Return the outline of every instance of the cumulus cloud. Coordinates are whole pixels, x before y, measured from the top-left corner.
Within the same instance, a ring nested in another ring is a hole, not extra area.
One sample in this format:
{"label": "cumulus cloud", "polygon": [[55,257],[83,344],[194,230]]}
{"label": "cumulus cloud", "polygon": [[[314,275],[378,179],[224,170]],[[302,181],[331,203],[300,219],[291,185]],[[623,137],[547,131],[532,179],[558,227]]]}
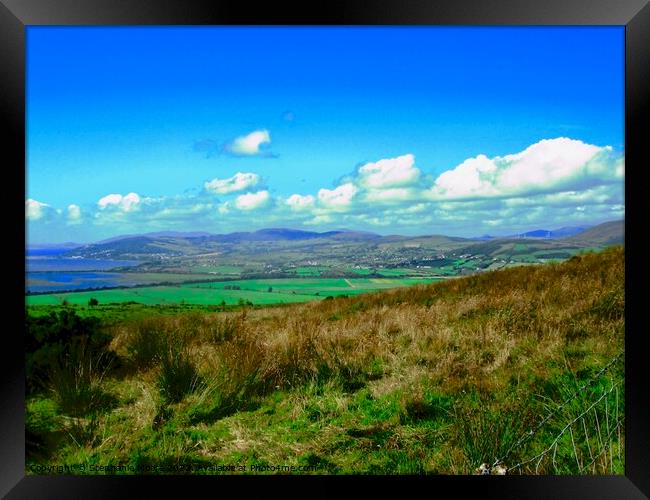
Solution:
{"label": "cumulus cloud", "polygon": [[[490,158],[485,155],[473,157],[434,178],[423,173],[415,164],[415,156],[409,154],[367,163],[357,169],[354,174],[344,177],[337,188],[318,190],[317,203],[309,211],[315,218],[305,224],[344,224],[348,222],[385,226],[435,224],[455,235],[471,226],[478,231],[498,224],[509,225],[541,224],[553,226],[553,220],[565,225],[569,219],[579,222],[589,216],[598,219],[613,213],[622,215],[624,163],[623,156],[608,146],[598,146],[567,138],[541,140],[518,153]],[[575,207],[589,207],[586,212]]]}
{"label": "cumulus cloud", "polygon": [[75,204],[70,204],[67,208],[67,219],[69,223],[81,223],[81,210],[79,206]]}
{"label": "cumulus cloud", "polygon": [[245,190],[258,184],[260,180],[259,174],[251,173],[244,173],[238,172],[233,176],[226,179],[220,179],[216,178],[204,184],[206,191],[217,194],[227,194]]}
{"label": "cumulus cloud", "polygon": [[254,210],[262,207],[268,204],[270,197],[269,192],[265,190],[252,193],[248,193],[241,195],[236,198],[234,203],[235,207],[241,210]]}
{"label": "cumulus cloud", "polygon": [[509,207],[519,207],[536,205],[555,206],[595,205],[600,204],[618,204],[622,201],[623,195],[622,186],[610,185],[604,185],[580,191],[571,190],[554,193],[533,195],[525,197],[516,197],[504,199],[503,204]]}
{"label": "cumulus cloud", "polygon": [[313,206],[315,201],[314,196],[310,195],[303,196],[298,194],[293,194],[286,200],[286,204],[290,206],[292,209],[297,211],[304,210]]}
{"label": "cumulus cloud", "polygon": [[207,213],[212,209],[212,204],[208,203],[190,203],[188,199],[188,203],[182,204],[177,204],[174,206],[168,206],[160,209],[147,215],[148,219],[153,220],[177,220],[181,221],[186,219],[189,217],[194,218],[199,215]]}
{"label": "cumulus cloud", "polygon": [[343,184],[332,190],[322,188],[318,192],[318,199],[321,205],[324,207],[332,209],[344,209],[350,206],[353,198],[358,191],[358,188],[351,182]]}
{"label": "cumulus cloud", "polygon": [[25,217],[30,220],[35,221],[41,219],[45,216],[48,209],[51,205],[46,204],[30,198],[26,200],[25,205]]}
{"label": "cumulus cloud", "polygon": [[317,226],[334,222],[334,218],[328,214],[321,214],[316,216],[309,220],[304,221],[303,224],[310,226]]}
{"label": "cumulus cloud", "polygon": [[371,190],[367,191],[364,198],[365,201],[373,203],[401,203],[415,200],[420,197],[419,191],[411,188],[389,188],[391,189]]}
{"label": "cumulus cloud", "polygon": [[610,146],[601,147],[568,138],[558,138],[539,141],[519,153],[491,158],[481,155],[468,159],[453,169],[442,173],[436,180],[429,193],[433,199],[471,198],[519,196],[543,192],[555,192],[571,189],[584,189],[592,186],[609,182],[620,181],[623,170],[621,157],[615,154]]}
{"label": "cumulus cloud", "polygon": [[393,188],[413,185],[418,181],[421,173],[419,169],[414,165],[415,159],[413,154],[407,154],[394,158],[380,160],[374,163],[367,163],[358,169],[357,182],[362,186],[369,189],[380,189]]}
{"label": "cumulus cloud", "polygon": [[136,210],[141,202],[141,197],[136,193],[132,192],[123,196],[120,194],[110,194],[103,197],[97,202],[98,207],[101,211],[110,208],[116,209],[124,212],[130,212]]}
{"label": "cumulus cloud", "polygon": [[264,151],[261,147],[271,143],[270,132],[265,129],[260,130],[256,130],[246,135],[240,136],[225,144],[223,148],[223,152],[236,156],[274,156],[268,151]]}

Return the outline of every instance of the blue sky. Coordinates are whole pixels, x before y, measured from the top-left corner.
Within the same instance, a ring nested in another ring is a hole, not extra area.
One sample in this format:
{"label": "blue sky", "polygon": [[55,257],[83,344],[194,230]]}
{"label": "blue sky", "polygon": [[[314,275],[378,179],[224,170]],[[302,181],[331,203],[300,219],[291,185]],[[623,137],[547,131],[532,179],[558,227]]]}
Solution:
{"label": "blue sky", "polygon": [[167,230],[224,232],[282,226],[313,230],[360,229],[387,234],[506,234],[524,229],[595,223],[623,217],[624,35],[623,27],[321,27],[283,28],[273,27],[27,27],[27,169],[26,216],[29,242],[91,241],[125,233]]}

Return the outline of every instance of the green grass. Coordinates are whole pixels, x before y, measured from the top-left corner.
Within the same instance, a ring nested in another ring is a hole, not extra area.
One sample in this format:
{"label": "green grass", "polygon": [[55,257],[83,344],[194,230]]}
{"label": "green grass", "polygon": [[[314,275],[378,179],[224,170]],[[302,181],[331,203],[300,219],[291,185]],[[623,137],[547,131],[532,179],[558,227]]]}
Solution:
{"label": "green grass", "polygon": [[239,286],[242,290],[259,291],[267,292],[270,286],[275,294],[276,291],[300,294],[313,295],[317,293],[321,296],[352,293],[364,293],[382,289],[414,285],[413,284],[435,282],[436,278],[405,278],[401,279],[359,278],[344,279],[340,278],[312,278],[296,279],[291,278],[285,279],[238,280],[234,281],[187,284],[181,286],[191,288],[205,288],[222,289],[226,286]]}
{"label": "green grass", "polygon": [[411,276],[418,273],[420,270],[401,268],[377,268],[373,269],[365,268],[352,268],[348,270],[361,276],[366,276],[370,274],[378,274],[382,276],[391,277],[398,277]]}
{"label": "green grass", "polygon": [[[91,298],[96,298],[100,304],[131,302],[150,305],[161,304],[180,304],[215,305],[224,302],[228,305],[236,305],[241,300],[263,305],[268,304],[297,303],[321,299],[327,296],[354,295],[391,288],[435,281],[427,278],[381,279],[354,278],[349,280],[336,278],[307,278],[301,279],[290,278],[284,279],[242,280],[183,284],[175,286],[137,287],[138,288],[48,294],[26,296],[27,306],[44,305],[61,305],[64,300],[73,305],[86,305]],[[240,290],[224,289],[233,286],[240,286]]]}
{"label": "green grass", "polygon": [[203,312],[208,313],[222,308],[220,306],[212,305],[182,304],[156,304],[150,305],[126,302],[103,304],[92,307],[86,305],[74,304],[63,306],[59,304],[51,304],[29,305],[26,308],[29,314],[36,317],[41,316],[47,316],[52,313],[56,313],[64,309],[71,309],[78,315],[85,318],[92,317],[98,318],[105,324],[111,324],[129,320],[134,320],[153,316],[166,315],[175,315],[193,312]]}
{"label": "green grass", "polygon": [[348,271],[363,276],[371,274],[372,274],[376,271],[374,269],[364,268],[349,268]]}
{"label": "green grass", "polygon": [[379,275],[390,277],[394,277],[407,276],[412,275],[414,271],[410,269],[390,268],[392,269],[380,269],[377,271]]}
{"label": "green grass", "polygon": [[229,305],[237,304],[240,299],[258,304],[268,304],[302,302],[319,299],[316,297],[311,297],[281,293],[271,293],[259,291],[213,289],[206,287],[174,286],[160,286],[158,287],[141,287],[130,289],[124,289],[56,294],[34,295],[26,296],[26,305],[60,305],[65,299],[68,303],[82,305],[87,304],[89,299],[93,297],[99,300],[100,304],[104,303],[136,302],[149,305],[162,304],[187,303],[207,305],[212,304],[219,304],[223,301]]}
{"label": "green grass", "polygon": [[304,266],[302,267],[297,267],[295,271],[297,275],[302,276],[320,276],[322,272],[328,271],[328,267],[314,266]]}

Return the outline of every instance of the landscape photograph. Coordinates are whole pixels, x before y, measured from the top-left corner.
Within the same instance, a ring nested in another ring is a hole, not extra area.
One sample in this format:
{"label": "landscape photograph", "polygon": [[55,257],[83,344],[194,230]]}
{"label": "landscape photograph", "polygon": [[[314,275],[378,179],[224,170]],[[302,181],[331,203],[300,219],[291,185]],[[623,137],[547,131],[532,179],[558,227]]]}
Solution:
{"label": "landscape photograph", "polygon": [[95,27],[29,26],[26,30],[25,307],[25,470],[28,475],[625,475],[625,260],[624,27],[378,27],[123,26]]}

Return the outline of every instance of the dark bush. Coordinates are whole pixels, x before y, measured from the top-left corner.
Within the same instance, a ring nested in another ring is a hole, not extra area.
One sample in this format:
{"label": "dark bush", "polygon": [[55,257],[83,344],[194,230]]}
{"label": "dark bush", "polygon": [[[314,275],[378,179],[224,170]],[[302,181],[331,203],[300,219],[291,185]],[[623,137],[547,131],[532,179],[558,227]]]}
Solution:
{"label": "dark bush", "polygon": [[96,318],[83,318],[77,315],[74,310],[65,309],[57,313],[51,313],[47,316],[36,317],[26,314],[25,327],[26,383],[28,392],[44,388],[48,385],[51,374],[51,368],[65,362],[66,358],[82,349],[87,357],[100,359],[97,369],[103,369],[111,362],[112,357],[105,352],[111,337],[100,329],[100,320]]}
{"label": "dark bush", "polygon": [[115,404],[115,399],[101,389],[102,380],[108,368],[103,358],[105,354],[90,351],[84,343],[76,344],[52,364],[48,374],[49,388],[55,401],[63,413],[75,417],[80,417],[110,408]]}

